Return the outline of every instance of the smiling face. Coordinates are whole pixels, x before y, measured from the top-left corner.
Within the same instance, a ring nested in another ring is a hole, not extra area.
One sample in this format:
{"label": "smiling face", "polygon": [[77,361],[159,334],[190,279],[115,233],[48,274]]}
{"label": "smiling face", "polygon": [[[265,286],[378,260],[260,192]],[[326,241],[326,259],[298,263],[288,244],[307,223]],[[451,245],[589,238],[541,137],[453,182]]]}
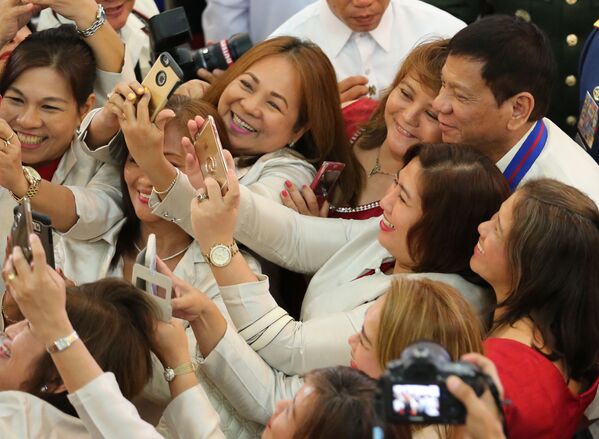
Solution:
{"label": "smiling face", "polygon": [[13,390],[25,390],[24,386],[28,380],[32,379],[32,371],[35,370],[37,365],[45,353],[45,349],[43,343],[39,342],[33,335],[26,320],[20,322],[7,327],[4,334],[0,334],[0,391]]}
{"label": "smiling face", "polygon": [[369,307],[365,315],[361,332],[352,335],[348,340],[351,350],[351,356],[352,358],[350,366],[363,372],[372,378],[377,379],[382,375],[383,369],[379,363],[377,352],[378,350],[377,342],[381,317],[385,302],[386,294],[376,300],[373,305]]}
{"label": "smiling face", "polygon": [[27,26],[23,26],[17,33],[13,39],[3,46],[0,50],[0,74],[1,74],[5,66],[8,59],[17,45],[21,43],[25,38],[31,34],[30,30]]}
{"label": "smiling face", "polygon": [[21,74],[8,88],[0,103],[0,118],[6,120],[11,127],[17,134],[22,147],[22,163],[33,165],[60,158],[69,147],[75,131],[85,114],[93,103],[93,94],[82,108],[78,108],[76,101],[69,86],[62,76],[52,68],[44,67],[30,69]]}
{"label": "smiling face", "polygon": [[295,433],[298,429],[308,418],[312,412],[311,406],[314,404],[315,392],[308,379],[298,391],[293,400],[282,400],[277,402],[274,414],[273,414],[262,434],[262,439],[269,439],[273,438],[280,439],[292,439]]}
{"label": "smiling face", "polygon": [[436,113],[431,106],[435,96],[430,89],[424,88],[420,82],[408,75],[390,92],[385,108],[384,116],[387,129],[387,136],[384,142],[397,160],[401,160],[409,147],[419,142],[434,143],[441,141],[441,133]]}
{"label": "smiling face", "polygon": [[447,143],[466,143],[481,149],[481,153],[499,147],[504,147],[506,142],[510,142],[510,133],[507,127],[512,114],[510,98],[499,106],[493,94],[482,76],[483,62],[463,57],[450,55],[447,60],[442,70],[442,87],[433,103],[434,108],[437,112],[443,141]]}
{"label": "smiling face", "polygon": [[[131,156],[128,156],[124,169],[124,178],[133,207],[138,218],[144,223],[162,221],[162,218],[152,213],[152,209],[148,205],[152,189],[152,185],[147,175],[137,164]],[[171,122],[166,125],[163,151],[166,158],[173,166],[183,171],[185,166],[185,153],[180,143],[183,134],[177,127],[175,123]]]}
{"label": "smiling face", "polygon": [[512,271],[509,263],[507,251],[507,239],[512,228],[513,213],[518,194],[514,193],[501,206],[500,210],[488,221],[481,223],[478,228],[480,237],[474,249],[473,254],[470,260],[470,267],[493,287],[499,301],[505,298],[507,294],[511,289]]}
{"label": "smiling face", "polygon": [[405,271],[410,271],[414,264],[408,248],[407,236],[410,229],[422,216],[422,210],[420,194],[420,178],[422,169],[419,159],[415,158],[408,163],[399,173],[397,181],[389,188],[386,194],[380,202],[380,206],[383,210],[383,217],[380,223],[380,231],[378,237],[380,243],[396,260],[396,268],[401,268]]}
{"label": "smiling face", "polygon": [[225,123],[230,139],[232,151],[237,155],[251,155],[262,154],[278,150],[299,139],[304,133],[304,129],[295,130],[301,105],[300,82],[291,62],[285,56],[270,56],[256,62],[247,70],[232,81],[224,90],[218,102],[218,111]]}
{"label": "smiling face", "polygon": [[96,2],[104,7],[107,20],[113,28],[117,31],[124,27],[131,12],[134,6],[135,0],[96,0]]}
{"label": "smiling face", "polygon": [[373,30],[378,26],[385,11],[389,4],[390,0],[327,0],[329,7],[335,16],[348,26],[353,32],[367,32]]}

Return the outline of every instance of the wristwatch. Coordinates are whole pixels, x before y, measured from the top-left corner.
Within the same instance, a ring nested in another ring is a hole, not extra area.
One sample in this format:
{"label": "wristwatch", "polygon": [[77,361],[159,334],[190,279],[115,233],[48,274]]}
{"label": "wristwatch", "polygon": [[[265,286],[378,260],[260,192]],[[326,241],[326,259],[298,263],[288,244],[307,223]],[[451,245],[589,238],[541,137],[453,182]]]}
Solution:
{"label": "wristwatch", "polygon": [[75,341],[79,339],[79,336],[75,330],[72,333],[64,337],[60,338],[56,340],[50,345],[46,347],[47,352],[51,354],[54,353],[61,352],[65,350],[71,346]]}
{"label": "wristwatch", "polygon": [[84,38],[90,37],[95,34],[106,21],[106,16],[105,11],[102,5],[98,3],[98,7],[96,16],[96,20],[87,28],[82,30],[77,28],[78,34]]}
{"label": "wristwatch", "polygon": [[28,188],[25,194],[21,197],[16,196],[15,194],[11,192],[12,197],[18,202],[16,203],[21,203],[24,198],[27,197],[30,199],[34,197],[37,193],[42,179],[38,172],[34,168],[27,166],[23,166],[22,168],[24,176],[29,184]]}
{"label": "wristwatch", "polygon": [[226,266],[230,263],[233,256],[239,252],[239,249],[236,242],[234,240],[233,243],[228,246],[224,244],[216,244],[212,246],[207,254],[203,254],[205,260],[213,266],[221,268]]}
{"label": "wristwatch", "polygon": [[177,376],[195,372],[195,367],[192,362],[188,362],[182,364],[175,368],[166,367],[164,371],[164,377],[167,382],[172,382],[175,378]]}

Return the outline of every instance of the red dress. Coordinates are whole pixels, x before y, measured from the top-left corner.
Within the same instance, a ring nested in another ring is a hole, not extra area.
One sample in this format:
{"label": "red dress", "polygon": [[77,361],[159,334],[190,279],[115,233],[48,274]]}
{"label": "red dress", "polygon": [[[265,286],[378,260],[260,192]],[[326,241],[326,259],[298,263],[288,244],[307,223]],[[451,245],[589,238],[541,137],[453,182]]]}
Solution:
{"label": "red dress", "polygon": [[347,138],[351,139],[361,125],[367,121],[378,106],[379,102],[370,98],[366,97],[357,100],[342,108],[342,112]]}
{"label": "red dress", "polygon": [[505,398],[512,402],[504,407],[509,439],[527,438],[560,439],[571,438],[575,432],[586,408],[594,399],[599,382],[599,378],[583,393],[574,396],[568,388],[562,374],[554,364],[540,353],[522,343],[514,340],[498,338],[489,338],[484,343],[486,355],[495,363],[505,391]]}
{"label": "red dress", "polygon": [[379,206],[379,202],[377,201],[363,205],[354,207],[356,208],[348,207],[339,207],[331,206],[329,209],[328,218],[339,218],[348,219],[363,220],[379,216],[383,214],[383,209]]}

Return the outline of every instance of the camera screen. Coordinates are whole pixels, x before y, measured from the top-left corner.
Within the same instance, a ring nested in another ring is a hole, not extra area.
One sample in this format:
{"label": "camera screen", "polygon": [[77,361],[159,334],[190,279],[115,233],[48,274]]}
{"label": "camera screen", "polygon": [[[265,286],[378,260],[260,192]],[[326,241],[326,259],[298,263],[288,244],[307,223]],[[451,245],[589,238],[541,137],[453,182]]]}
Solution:
{"label": "camera screen", "polygon": [[393,409],[396,414],[400,416],[424,416],[429,418],[440,416],[440,389],[438,385],[399,384],[395,384],[392,389],[393,393]]}

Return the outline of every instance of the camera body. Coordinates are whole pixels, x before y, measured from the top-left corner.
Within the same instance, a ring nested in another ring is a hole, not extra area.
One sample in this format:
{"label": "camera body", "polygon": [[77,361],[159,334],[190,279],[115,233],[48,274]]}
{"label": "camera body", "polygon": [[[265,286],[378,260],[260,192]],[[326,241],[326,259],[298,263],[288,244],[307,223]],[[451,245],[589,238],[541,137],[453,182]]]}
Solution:
{"label": "camera body", "polygon": [[154,16],[148,21],[151,49],[153,58],[164,51],[169,52],[176,62],[182,69],[184,82],[193,79],[197,79],[196,71],[201,68],[211,71],[218,68],[224,70],[252,47],[252,43],[247,33],[235,34],[230,38],[194,51],[184,46],[189,44],[192,39],[190,26],[183,8],[177,7]]}
{"label": "camera body", "polygon": [[446,381],[451,374],[460,377],[464,382],[472,387],[479,397],[484,391],[488,381],[487,377],[476,365],[465,362],[453,362],[445,349],[436,343],[427,341],[419,341],[408,346],[402,353],[400,359],[389,363],[385,372],[379,381],[375,404],[378,413],[382,420],[389,423],[424,424],[465,424],[466,408],[447,390]]}

